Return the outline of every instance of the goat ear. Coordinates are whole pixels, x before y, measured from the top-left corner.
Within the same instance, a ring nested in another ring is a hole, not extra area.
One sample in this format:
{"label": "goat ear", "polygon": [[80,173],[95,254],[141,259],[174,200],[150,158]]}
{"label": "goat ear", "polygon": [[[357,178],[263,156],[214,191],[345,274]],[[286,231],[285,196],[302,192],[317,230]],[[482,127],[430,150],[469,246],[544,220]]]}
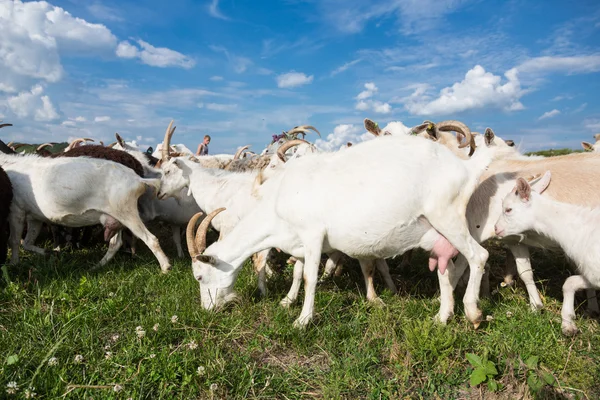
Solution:
{"label": "goat ear", "polygon": [[505,142],[509,147],[513,147],[515,146],[515,142],[512,140],[505,140]]}
{"label": "goat ear", "polygon": [[209,264],[214,265],[218,262],[217,261],[215,257],[207,255],[198,255],[194,258],[198,261]]}
{"label": "goat ear", "polygon": [[536,192],[540,194],[544,192],[546,190],[550,183],[551,177],[551,173],[550,171],[546,171],[542,177],[535,183],[532,185],[532,189]]}
{"label": "goat ear", "polygon": [[367,118],[365,118],[364,123],[366,130],[376,136],[379,136],[381,132],[381,128],[379,127],[377,123]]}
{"label": "goat ear", "polygon": [[495,134],[491,128],[486,128],[485,133],[484,131],[485,143],[488,147],[489,146],[493,143],[495,136]]}
{"label": "goat ear", "polygon": [[594,139],[597,141],[600,141],[600,133],[594,135]]}
{"label": "goat ear", "polygon": [[581,142],[583,149],[587,151],[592,151],[593,149],[592,144],[591,144],[587,142]]}
{"label": "goat ear", "polygon": [[521,178],[518,178],[516,185],[516,194],[524,201],[529,201],[531,192],[531,188],[530,186],[525,179]]}

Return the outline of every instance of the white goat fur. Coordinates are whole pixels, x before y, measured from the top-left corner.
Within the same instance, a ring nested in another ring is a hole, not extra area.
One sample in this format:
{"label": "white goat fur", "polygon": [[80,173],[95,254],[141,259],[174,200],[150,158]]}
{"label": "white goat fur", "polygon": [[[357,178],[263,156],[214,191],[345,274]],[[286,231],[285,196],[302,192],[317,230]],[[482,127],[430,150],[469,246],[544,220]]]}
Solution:
{"label": "white goat fur", "polygon": [[[312,319],[320,253],[338,250],[358,260],[371,260],[395,256],[418,246],[430,251],[445,237],[454,247],[468,258],[472,269],[472,290],[468,289],[464,299],[466,316],[477,326],[482,314],[477,305],[480,279],[488,254],[469,234],[465,218],[466,205],[481,173],[490,161],[488,155],[483,152],[467,161],[460,160],[444,147],[420,138],[391,136],[359,144],[339,153],[308,155],[291,162],[282,172],[265,183],[269,188],[254,210],[241,220],[225,239],[213,244],[192,261],[194,275],[200,283],[202,306],[211,309],[232,297],[234,283],[242,263],[252,254],[267,248],[276,247],[304,261],[305,300],[301,313],[294,326],[304,326]],[[444,304],[445,309],[453,309],[453,305]],[[438,315],[445,322],[447,315]]]}
{"label": "white goat fur", "polygon": [[[600,207],[593,208],[578,206],[557,201],[548,196],[541,195],[550,181],[551,172],[547,172],[539,182],[531,188],[526,181],[521,178],[517,181],[517,186],[507,194],[502,203],[502,215],[498,218],[495,227],[499,236],[515,235],[529,231],[533,231],[546,236],[562,247],[565,252],[575,263],[581,275],[570,276],[565,282],[563,286],[562,329],[564,334],[569,335],[576,333],[574,302],[575,293],[582,289],[600,289],[600,266],[598,262],[600,258],[600,229]],[[559,186],[558,190],[567,190]]]}
{"label": "white goat fur", "polygon": [[[158,190],[160,183],[159,179],[143,179],[129,168],[115,162],[84,157],[72,158],[43,158],[36,155],[0,155],[0,163],[8,174],[13,185],[14,194],[9,221],[11,233],[10,240],[12,252],[11,263],[18,263],[20,257],[18,250],[25,220],[50,223],[73,227],[78,227],[105,223],[116,220],[129,229],[147,245],[157,258],[164,273],[170,269],[170,262],[161,249],[157,239],[147,230],[139,216],[137,207],[138,199],[145,191],[148,186]],[[44,254],[44,250],[31,245],[31,250]]]}

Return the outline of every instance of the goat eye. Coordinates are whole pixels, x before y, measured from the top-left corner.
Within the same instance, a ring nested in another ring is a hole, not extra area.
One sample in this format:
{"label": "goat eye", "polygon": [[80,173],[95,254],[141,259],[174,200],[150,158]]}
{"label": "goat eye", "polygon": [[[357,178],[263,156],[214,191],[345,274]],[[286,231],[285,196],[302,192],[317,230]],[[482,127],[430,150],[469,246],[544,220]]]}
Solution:
{"label": "goat eye", "polygon": [[512,210],[512,208],[506,208],[505,210],[505,214],[506,212],[507,214],[511,212]]}

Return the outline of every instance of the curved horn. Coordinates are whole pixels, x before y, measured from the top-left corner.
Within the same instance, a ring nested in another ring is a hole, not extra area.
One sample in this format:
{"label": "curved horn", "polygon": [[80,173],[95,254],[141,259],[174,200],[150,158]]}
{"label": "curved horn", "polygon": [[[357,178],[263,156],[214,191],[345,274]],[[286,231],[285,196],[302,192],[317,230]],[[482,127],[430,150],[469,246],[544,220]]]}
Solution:
{"label": "curved horn", "polygon": [[426,130],[429,135],[430,135],[432,139],[437,140],[438,136],[436,130],[436,125],[432,122],[427,120],[423,122],[423,123],[412,128],[409,132],[410,135],[417,135],[424,130]]}
{"label": "curved horn", "polygon": [[104,142],[103,141],[99,141],[99,144],[102,146],[104,146]]}
{"label": "curved horn", "polygon": [[0,124],[0,128],[6,127],[9,126],[13,126],[13,124],[7,123],[3,123],[5,124]]}
{"label": "curved horn", "polygon": [[13,143],[11,141],[9,144],[9,147],[12,147],[15,151],[22,147],[28,145],[24,143],[11,144]]}
{"label": "curved horn", "polygon": [[319,131],[313,126],[307,125],[300,125],[302,126],[298,126],[287,132],[286,133],[286,134],[291,136],[295,133],[302,133],[304,134],[308,132],[308,130],[312,130],[316,132],[320,138],[322,136],[321,135]]}
{"label": "curved horn", "polygon": [[285,157],[285,152],[290,149],[290,148],[304,143],[305,144],[311,144],[306,141],[302,139],[295,139],[286,142],[278,148],[277,153],[278,157],[284,162],[286,162]]}
{"label": "curved horn", "polygon": [[52,143],[44,143],[37,147],[36,152],[38,152],[44,148],[50,146],[52,146]]}
{"label": "curved horn", "polygon": [[187,245],[189,253],[192,258],[200,254],[197,249],[194,239],[194,229],[197,221],[203,214],[203,212],[198,212],[192,217],[188,223],[186,231],[186,237]]}
{"label": "curved horn", "polygon": [[173,134],[175,130],[175,127],[172,127],[174,120],[171,120],[170,124],[169,124],[167,129],[165,135],[162,148],[161,149],[161,158],[164,160],[168,159],[170,155],[169,156],[170,148],[170,141]]}
{"label": "curved horn", "polygon": [[107,147],[111,148],[115,146],[117,143],[118,142],[112,142],[114,143],[109,143],[111,144],[107,145]]}
{"label": "curved horn", "polygon": [[245,150],[249,148],[251,146],[247,145],[243,147],[239,149],[238,149],[234,156],[233,160],[238,160],[243,152]]}
{"label": "curved horn", "polygon": [[198,254],[202,254],[206,248],[206,235],[211,222],[215,216],[227,208],[218,208],[207,215],[198,228],[195,239],[195,243],[197,247]]}
{"label": "curved horn", "polygon": [[74,140],[73,140],[64,151],[66,152],[72,150],[78,143],[82,143],[89,139],[85,138],[78,138]]}
{"label": "curved horn", "polygon": [[464,134],[466,139],[464,143],[459,145],[459,148],[470,146],[470,150],[469,155],[470,157],[474,152],[476,147],[473,135],[471,133],[470,129],[463,123],[459,121],[453,120],[446,120],[448,121],[443,121],[437,124],[437,128],[441,131],[451,131],[460,132]]}
{"label": "curved horn", "polygon": [[121,147],[125,148],[125,142],[121,136],[117,133],[115,133],[115,136],[117,141]]}

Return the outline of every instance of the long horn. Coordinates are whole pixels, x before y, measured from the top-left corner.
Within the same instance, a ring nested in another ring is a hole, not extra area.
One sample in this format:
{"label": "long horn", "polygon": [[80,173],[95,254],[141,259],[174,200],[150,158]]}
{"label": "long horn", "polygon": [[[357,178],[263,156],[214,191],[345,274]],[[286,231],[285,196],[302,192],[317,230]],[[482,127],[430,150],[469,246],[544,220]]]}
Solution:
{"label": "long horn", "polygon": [[26,143],[22,143],[12,144],[12,142],[10,142],[9,145],[9,147],[11,147],[15,150],[17,150],[22,147],[27,145]]}
{"label": "long horn", "polygon": [[308,132],[308,130],[312,130],[316,132],[320,138],[322,136],[321,135],[319,131],[313,126],[305,125],[300,125],[302,126],[298,126],[287,132],[285,133],[290,136],[291,136],[295,133],[302,133],[304,134]]}
{"label": "long horn", "polygon": [[111,147],[114,147],[117,143],[118,142],[114,142],[109,144],[105,147],[113,148]]}
{"label": "long horn", "polygon": [[194,229],[197,221],[203,214],[203,212],[198,212],[191,218],[187,226],[186,233],[186,237],[188,250],[192,258],[200,254],[197,249],[194,239]]}
{"label": "long horn", "polygon": [[36,152],[38,152],[44,148],[50,146],[52,146],[52,143],[44,143],[37,147]]}
{"label": "long horn", "polygon": [[125,142],[121,136],[117,133],[115,133],[115,135],[116,139],[120,146],[124,148],[125,146]]}
{"label": "long horn", "polygon": [[64,151],[69,151],[73,149],[78,143],[82,143],[89,140],[89,141],[93,141],[92,139],[86,138],[78,138],[74,140],[73,140]]}
{"label": "long horn", "polygon": [[166,131],[161,152],[161,158],[166,161],[169,157],[170,148],[169,147],[171,138],[175,130],[175,127],[172,128],[172,127],[174,120],[171,120],[171,121]]}
{"label": "long horn", "polygon": [[278,148],[277,153],[278,157],[284,162],[286,161],[285,158],[285,152],[290,149],[290,148],[304,143],[305,144],[309,144],[310,146],[310,143],[304,140],[300,139],[295,139],[286,142]]}
{"label": "long horn", "polygon": [[198,254],[202,254],[206,248],[206,238],[207,232],[211,222],[215,216],[227,208],[222,207],[215,210],[208,214],[202,222],[198,228],[196,235],[195,241],[197,248]]}
{"label": "long horn", "polygon": [[466,138],[465,143],[460,144],[459,148],[470,146],[470,150],[469,155],[470,157],[474,152],[476,147],[473,135],[471,133],[470,129],[463,123],[459,121],[453,120],[446,120],[448,121],[443,121],[437,124],[438,129],[441,131],[451,131],[460,132],[464,134]]}
{"label": "long horn", "polygon": [[238,149],[234,156],[233,160],[238,160],[243,152],[245,150],[249,148],[251,146],[247,145],[243,147],[239,149]]}
{"label": "long horn", "polygon": [[13,126],[13,124],[7,123],[3,123],[5,124],[0,124],[0,128],[6,127],[9,126]]}
{"label": "long horn", "polygon": [[9,147],[13,146],[14,142],[13,141],[9,141],[11,142],[7,143],[8,148]]}

